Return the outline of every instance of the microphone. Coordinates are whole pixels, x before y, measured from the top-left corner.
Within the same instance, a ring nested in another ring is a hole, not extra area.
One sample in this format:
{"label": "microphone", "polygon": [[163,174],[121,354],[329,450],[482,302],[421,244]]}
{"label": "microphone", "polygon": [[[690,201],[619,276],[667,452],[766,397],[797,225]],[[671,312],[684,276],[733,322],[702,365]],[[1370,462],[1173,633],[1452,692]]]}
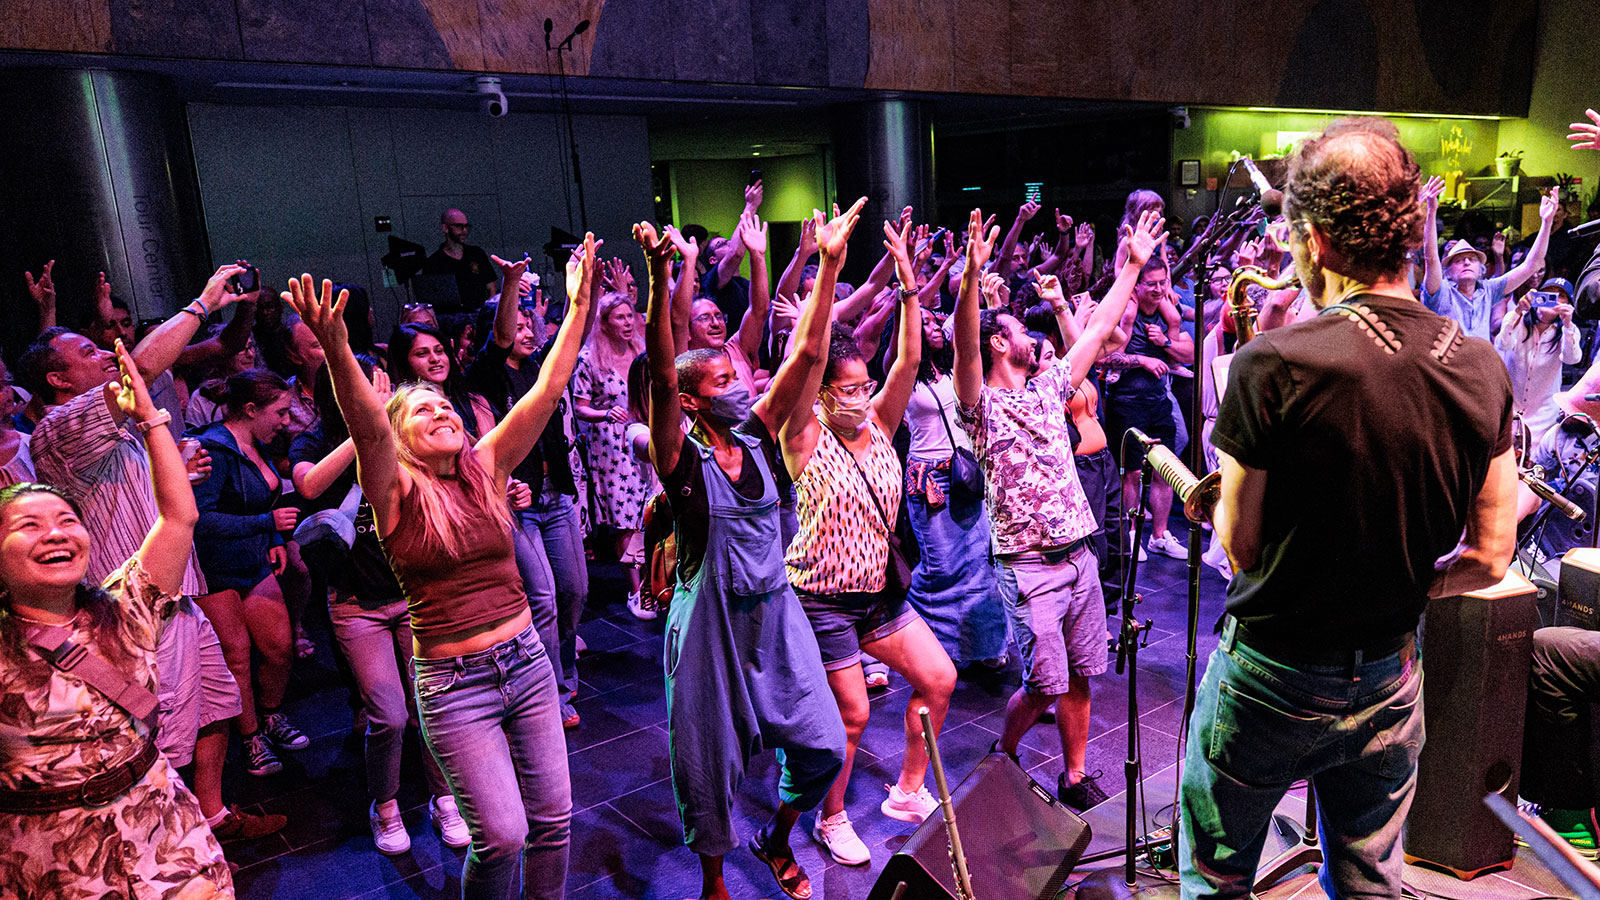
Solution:
{"label": "microphone", "polygon": [[591,22],[587,19],[582,19],[577,25],[573,33],[574,36],[580,35],[586,31],[590,26]]}
{"label": "microphone", "polygon": [[1585,238],[1600,231],[1600,219],[1596,219],[1574,226],[1568,230],[1569,235],[1576,238]]}
{"label": "microphone", "polygon": [[545,43],[547,51],[551,49],[551,37],[553,30],[553,20],[550,18],[545,18],[543,25]]}
{"label": "microphone", "polygon": [[1216,504],[1220,499],[1221,471],[1214,471],[1201,478],[1193,474],[1172,451],[1136,428],[1130,428],[1127,433],[1146,448],[1148,460],[1154,471],[1170,485],[1183,503],[1185,516],[1194,522],[1209,521]]}
{"label": "microphone", "polygon": [[1283,196],[1282,192],[1274,188],[1270,182],[1257,167],[1249,157],[1241,157],[1240,162],[1245,168],[1258,194],[1263,211],[1271,218],[1281,214],[1283,202]]}
{"label": "microphone", "polygon": [[1519,478],[1540,498],[1549,503],[1559,511],[1573,521],[1580,521],[1585,518],[1585,512],[1573,502],[1559,493],[1540,477],[1542,470],[1537,472],[1519,471]]}

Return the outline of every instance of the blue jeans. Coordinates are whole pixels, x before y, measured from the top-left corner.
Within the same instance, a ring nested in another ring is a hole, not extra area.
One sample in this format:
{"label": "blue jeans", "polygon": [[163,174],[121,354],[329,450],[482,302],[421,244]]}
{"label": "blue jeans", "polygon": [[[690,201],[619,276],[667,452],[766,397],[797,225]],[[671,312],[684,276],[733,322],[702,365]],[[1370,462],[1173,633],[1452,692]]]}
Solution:
{"label": "blue jeans", "polygon": [[1326,862],[1319,873],[1323,888],[1331,898],[1395,898],[1401,894],[1401,833],[1415,788],[1417,760],[1424,740],[1421,664],[1406,652],[1341,667],[1292,665],[1270,658],[1236,641],[1231,617],[1219,646],[1210,657],[1191,721],[1180,794],[1182,806],[1179,853],[1182,898],[1243,898],[1249,894],[1275,806],[1293,782],[1309,777],[1317,793],[1320,835]]}
{"label": "blue jeans", "polygon": [[471,843],[462,878],[463,898],[505,900],[513,894],[519,857],[523,863],[523,898],[561,898],[567,873],[571,802],[566,749],[553,673],[543,646],[531,626],[516,637],[477,653],[453,658],[412,660],[417,700],[425,740],[437,760],[470,833]]}
{"label": "blue jeans", "polygon": [[[552,661],[557,663],[558,686],[567,693],[577,690],[576,647],[577,629],[589,591],[587,565],[582,527],[573,496],[546,492],[535,497],[532,506],[518,513],[522,530],[539,559],[534,562],[539,597],[530,592],[530,604],[549,604],[555,611],[556,653]],[[534,614],[536,622],[541,618],[537,611]],[[545,631],[541,629],[541,638],[545,638]]]}

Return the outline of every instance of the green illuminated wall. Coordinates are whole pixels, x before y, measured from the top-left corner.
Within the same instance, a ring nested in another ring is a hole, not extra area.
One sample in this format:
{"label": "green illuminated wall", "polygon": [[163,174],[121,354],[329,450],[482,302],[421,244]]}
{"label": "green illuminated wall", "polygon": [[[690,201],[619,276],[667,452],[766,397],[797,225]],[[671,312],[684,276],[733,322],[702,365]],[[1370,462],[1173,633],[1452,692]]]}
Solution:
{"label": "green illuminated wall", "polygon": [[[1190,108],[1191,127],[1173,131],[1173,158],[1175,171],[1179,160],[1198,158],[1201,162],[1201,189],[1176,188],[1169,208],[1187,220],[1210,211],[1216,199],[1204,189],[1206,180],[1225,176],[1233,151],[1260,160],[1278,155],[1296,135],[1319,132],[1336,116],[1328,114]],[[1470,177],[1492,167],[1499,148],[1500,121],[1481,119],[1394,117],[1389,120],[1399,129],[1403,142],[1415,154],[1425,176],[1462,172]]]}
{"label": "green illuminated wall", "polygon": [[[738,159],[678,160],[670,161],[673,220],[678,226],[697,222],[713,234],[729,235],[736,225],[743,206],[743,191],[751,170],[759,168],[762,172],[764,200],[760,215],[769,222],[797,222],[824,206],[826,186],[825,156],[819,152],[803,155]],[[770,255],[774,269],[780,270],[788,259],[776,260],[777,252],[792,253],[791,243],[787,249],[774,246]]]}

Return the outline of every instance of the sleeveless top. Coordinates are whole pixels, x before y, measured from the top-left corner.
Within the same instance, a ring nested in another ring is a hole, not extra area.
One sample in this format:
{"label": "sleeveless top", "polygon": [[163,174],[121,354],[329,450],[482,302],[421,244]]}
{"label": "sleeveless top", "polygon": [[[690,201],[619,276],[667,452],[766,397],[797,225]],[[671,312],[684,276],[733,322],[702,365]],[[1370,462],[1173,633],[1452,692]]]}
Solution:
{"label": "sleeveless top", "polygon": [[[867,422],[871,442],[858,467],[850,451],[825,424],[821,425],[819,437],[811,458],[797,480],[799,529],[785,556],[787,576],[795,589],[822,595],[883,591],[888,554],[888,534],[894,524],[901,502],[902,476],[900,463],[891,443],[874,422]],[[867,489],[868,480],[877,496]]]}
{"label": "sleeveless top", "polygon": [[[510,525],[473,511],[451,525],[464,548],[460,556],[453,556],[439,546],[424,546],[421,504],[416,489],[402,499],[399,524],[389,535],[380,540],[406,598],[413,634],[422,639],[463,631],[509,618],[528,606],[515,563]],[[473,509],[458,478],[440,478],[439,482],[465,510]]]}
{"label": "sleeveless top", "polygon": [[[1166,391],[1164,380],[1139,367],[1135,367],[1121,373],[1117,381],[1107,387],[1109,392],[1115,400],[1153,400],[1164,398]],[[1169,361],[1166,347],[1158,345],[1148,337],[1147,327],[1153,325],[1165,331],[1166,322],[1158,310],[1149,314],[1137,311],[1131,326],[1131,333],[1124,353]]]}
{"label": "sleeveless top", "polygon": [[971,450],[970,441],[957,420],[953,377],[941,375],[933,382],[916,382],[904,416],[910,435],[908,456],[925,459],[940,460],[950,457],[954,452],[951,442],[952,436],[960,447]]}

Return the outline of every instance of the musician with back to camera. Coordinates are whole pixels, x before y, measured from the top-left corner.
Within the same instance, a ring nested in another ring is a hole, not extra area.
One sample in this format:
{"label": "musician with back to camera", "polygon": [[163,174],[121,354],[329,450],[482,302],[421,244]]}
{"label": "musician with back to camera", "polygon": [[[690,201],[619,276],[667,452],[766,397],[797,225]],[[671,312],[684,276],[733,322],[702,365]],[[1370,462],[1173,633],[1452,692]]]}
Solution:
{"label": "musician with back to camera", "polygon": [[1229,586],[1222,640],[1209,661],[1191,722],[1181,790],[1180,875],[1185,899],[1248,897],[1275,805],[1294,781],[1310,778],[1317,793],[1326,863],[1319,874],[1330,897],[1400,896],[1402,827],[1411,804],[1423,734],[1422,678],[1413,635],[1427,599],[1490,587],[1503,576],[1514,546],[1515,463],[1511,451],[1511,394],[1506,370],[1489,344],[1423,307],[1409,288],[1406,258],[1422,239],[1424,214],[1417,201],[1420,170],[1391,125],[1376,119],[1338,119],[1321,135],[1306,141],[1291,162],[1285,201],[1296,268],[1320,315],[1258,336],[1236,355],[1211,441],[1219,450],[1223,488],[1213,521],[1237,573]]}

